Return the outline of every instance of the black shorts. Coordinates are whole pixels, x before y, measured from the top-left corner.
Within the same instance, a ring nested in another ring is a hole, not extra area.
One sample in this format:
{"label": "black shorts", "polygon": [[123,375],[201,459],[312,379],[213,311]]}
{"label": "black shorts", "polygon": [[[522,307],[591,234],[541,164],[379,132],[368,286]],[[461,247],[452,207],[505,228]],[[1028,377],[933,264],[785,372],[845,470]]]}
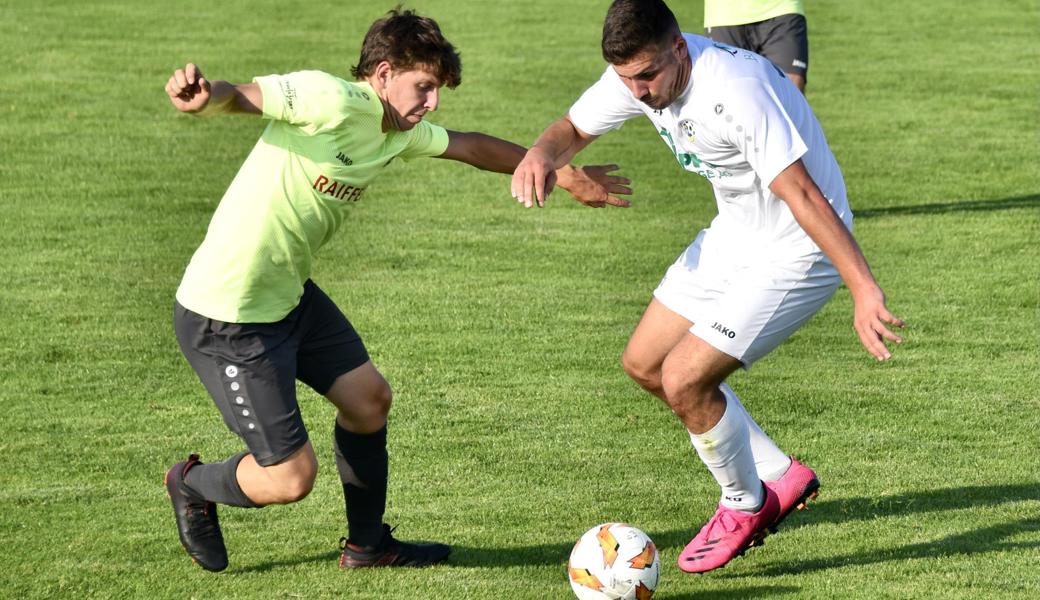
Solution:
{"label": "black shorts", "polygon": [[760,22],[741,25],[706,28],[706,36],[715,41],[754,52],[763,56],[781,68],[784,72],[807,76],[809,55],[806,17],[800,14],[787,14]]}
{"label": "black shorts", "polygon": [[258,463],[267,466],[281,462],[304,445],[308,438],[297,400],[295,380],[299,379],[320,394],[326,394],[337,377],[360,366],[370,359],[361,339],[345,316],[320,288],[308,280],[299,304],[282,320],[274,323],[228,323],[207,318],[174,303],[174,328],[182,351],[218,407],[227,426],[242,438]]}

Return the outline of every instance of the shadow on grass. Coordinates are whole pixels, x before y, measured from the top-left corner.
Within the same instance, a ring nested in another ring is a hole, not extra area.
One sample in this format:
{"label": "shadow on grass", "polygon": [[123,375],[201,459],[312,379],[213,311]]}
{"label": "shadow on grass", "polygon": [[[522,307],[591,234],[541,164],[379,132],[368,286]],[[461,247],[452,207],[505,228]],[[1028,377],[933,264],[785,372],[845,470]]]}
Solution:
{"label": "shadow on grass", "polygon": [[673,595],[665,592],[654,593],[655,600],[745,600],[753,598],[771,598],[781,596],[796,595],[801,592],[801,588],[790,586],[749,586],[735,589],[723,590],[712,589],[694,593],[685,593]]}
{"label": "shadow on grass", "polygon": [[819,559],[781,563],[765,569],[742,573],[724,574],[725,578],[759,577],[815,572],[835,568],[868,565],[887,562],[965,555],[976,555],[987,552],[1008,551],[1040,548],[1040,542],[1013,542],[1006,539],[1024,533],[1040,531],[1040,516],[1020,520],[1010,521],[953,535],[934,541],[911,544],[897,548],[885,548],[877,551],[840,555]]}
{"label": "shadow on grass", "polygon": [[939,214],[959,212],[975,212],[1040,207],[1040,194],[1022,196],[993,200],[952,202],[877,208],[853,209],[855,219],[901,215]]}
{"label": "shadow on grass", "polygon": [[[781,526],[781,531],[820,524],[837,524],[911,514],[985,508],[1021,501],[1040,500],[1040,483],[997,486],[972,486],[929,490],[889,496],[865,497],[812,502],[808,511],[795,514]],[[824,559],[784,563],[761,571],[724,575],[724,577],[766,576],[822,570],[850,565],[870,564],[888,561],[1025,548],[1040,548],[1040,542],[1004,542],[1005,538],[1025,532],[1040,531],[1040,516],[955,534],[941,540],[859,554],[841,555]],[[497,568],[515,566],[559,565],[562,570],[572,547],[572,542],[499,548],[455,545],[448,566],[458,568]],[[314,562],[335,562],[339,552],[324,552],[310,556],[234,568],[237,573],[260,572]],[[682,548],[696,531],[697,526],[691,523],[691,528],[648,532],[659,548]],[[748,590],[712,591],[712,598],[748,598]],[[790,593],[792,588],[756,588],[754,595],[765,596]],[[708,596],[688,595],[673,597],[677,599],[695,600]]]}

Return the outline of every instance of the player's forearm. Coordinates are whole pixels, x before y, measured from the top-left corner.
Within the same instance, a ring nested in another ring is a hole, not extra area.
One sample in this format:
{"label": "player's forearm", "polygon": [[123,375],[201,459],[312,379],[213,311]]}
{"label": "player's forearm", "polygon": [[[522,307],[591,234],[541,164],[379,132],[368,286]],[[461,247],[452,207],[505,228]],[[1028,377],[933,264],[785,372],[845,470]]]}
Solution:
{"label": "player's forearm", "polygon": [[259,91],[255,84],[234,84],[227,81],[218,80],[211,82],[210,97],[209,101],[203,109],[196,114],[200,116],[212,116],[226,114],[261,114]]}
{"label": "player's forearm", "polygon": [[579,151],[587,145],[590,140],[585,141],[567,117],[563,117],[553,123],[543,131],[532,146],[532,150],[536,149],[544,154],[554,165],[558,169],[567,165]]}
{"label": "player's forearm", "polygon": [[860,294],[873,291],[878,285],[870,269],[866,259],[855,239],[835,212],[825,197],[817,190],[808,190],[804,193],[795,195],[791,198],[785,199],[795,218],[810,237],[831,260],[854,297]]}
{"label": "player's forearm", "polygon": [[526,154],[526,149],[518,145],[508,141],[478,132],[461,132],[449,131],[449,145],[442,157],[460,161],[486,171],[501,173],[512,173],[516,167]]}

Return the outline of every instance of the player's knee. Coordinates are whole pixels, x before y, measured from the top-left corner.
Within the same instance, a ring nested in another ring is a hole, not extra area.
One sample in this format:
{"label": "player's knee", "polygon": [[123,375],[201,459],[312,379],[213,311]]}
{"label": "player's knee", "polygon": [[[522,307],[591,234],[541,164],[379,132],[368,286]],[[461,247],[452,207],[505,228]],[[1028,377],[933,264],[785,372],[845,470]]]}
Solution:
{"label": "player's knee", "polygon": [[684,368],[673,366],[666,363],[662,369],[661,384],[669,405],[675,413],[681,417],[698,412],[711,400],[711,384],[703,380],[696,373]]}
{"label": "player's knee", "polygon": [[384,379],[382,384],[378,387],[374,395],[372,403],[372,413],[385,419],[389,413],[392,404],[393,396],[392,388]]}
{"label": "player's knee", "polygon": [[316,480],[318,469],[318,464],[312,452],[302,452],[293,456],[288,463],[282,463],[277,470],[268,470],[274,493],[277,497],[277,503],[291,503],[299,501],[306,497],[312,490]]}
{"label": "player's knee", "polygon": [[315,464],[314,469],[296,471],[287,474],[279,479],[278,484],[278,493],[282,502],[287,503],[297,502],[305,498],[313,489],[316,479],[317,469]]}
{"label": "player's knee", "polygon": [[624,371],[629,377],[645,389],[658,389],[661,384],[661,370],[659,365],[652,365],[641,359],[636,353],[626,349],[621,358],[621,363]]}

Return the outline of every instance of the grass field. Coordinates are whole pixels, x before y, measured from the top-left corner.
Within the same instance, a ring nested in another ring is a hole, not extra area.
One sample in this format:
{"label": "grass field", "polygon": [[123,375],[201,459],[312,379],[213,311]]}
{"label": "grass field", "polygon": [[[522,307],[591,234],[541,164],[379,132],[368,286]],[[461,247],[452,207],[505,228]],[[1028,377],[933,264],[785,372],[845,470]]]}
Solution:
{"label": "grass field", "polygon": [[[405,539],[440,539],[456,545],[451,565],[418,571],[343,572],[336,567],[337,541],[346,529],[331,447],[332,408],[305,388],[300,399],[322,464],[316,489],[302,504],[256,511],[222,510],[232,567],[216,576],[191,565],[179,545],[161,479],[167,466],[194,450],[215,461],[240,449],[176,347],[170,322],[173,292],[221,194],[262,129],[258,119],[199,120],[174,113],[161,89],[171,70],[192,59],[212,78],[242,81],[256,75],[314,67],[347,76],[367,25],[391,3],[173,2],[8,1],[0,5],[0,270],[0,540],[4,549],[0,597],[569,599],[564,565],[573,540],[596,522],[624,519],[648,531],[662,552],[661,600],[768,598],[1040,598],[1040,168],[1040,14],[1036,2],[807,2],[812,52],[808,94],[844,170],[857,220],[856,233],[895,311],[909,322],[905,343],[888,364],[871,361],[851,330],[851,300],[844,289],[807,327],[733,384],[773,438],[816,469],[824,486],[819,500],[746,557],[704,577],[685,576],[673,565],[680,549],[713,510],[717,490],[672,414],[626,379],[617,358],[666,266],[715,213],[709,185],[680,171],[651,128],[637,121],[592,146],[581,162],[620,162],[637,187],[632,209],[587,210],[558,193],[544,210],[520,210],[508,196],[508,179],[435,159],[395,165],[371,188],[318,261],[314,278],[346,310],[397,393],[391,420],[391,497],[387,518]],[[527,144],[601,73],[598,38],[606,2],[424,0],[410,5],[436,17],[464,55],[464,81],[431,120],[454,129],[483,130]],[[701,2],[672,2],[687,31],[701,31]]]}

